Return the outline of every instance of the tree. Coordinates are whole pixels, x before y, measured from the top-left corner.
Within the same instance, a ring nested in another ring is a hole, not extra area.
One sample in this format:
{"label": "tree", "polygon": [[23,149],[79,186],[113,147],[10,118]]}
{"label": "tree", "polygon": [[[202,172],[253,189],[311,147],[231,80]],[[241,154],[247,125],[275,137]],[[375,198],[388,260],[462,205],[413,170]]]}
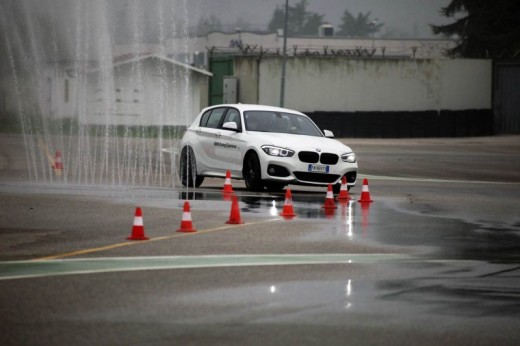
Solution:
{"label": "tree", "polygon": [[[307,11],[307,0],[302,0],[293,6],[288,5],[288,35],[318,35],[319,26],[322,24],[323,16],[322,15]],[[271,32],[284,28],[285,14],[285,5],[283,6],[277,6],[274,12],[268,27]]]}
{"label": "tree", "polygon": [[212,14],[209,18],[200,18],[197,27],[197,34],[201,35],[205,35],[210,32],[215,31],[221,31],[223,26],[222,23],[219,18]]}
{"label": "tree", "polygon": [[364,14],[360,12],[356,18],[351,14],[349,10],[345,10],[342,19],[342,23],[338,32],[338,35],[354,37],[366,37],[371,36],[377,32],[381,30],[384,25],[383,23],[378,23],[377,20],[370,20],[371,11]]}
{"label": "tree", "polygon": [[447,37],[457,37],[458,43],[455,47],[447,52],[449,56],[455,57],[484,58],[498,57],[506,54],[513,55],[520,55],[520,27],[519,23],[520,13],[520,2],[508,0],[453,0],[446,6],[441,9],[441,14],[449,18],[454,18],[455,22],[445,25],[431,25],[434,34],[441,34]]}

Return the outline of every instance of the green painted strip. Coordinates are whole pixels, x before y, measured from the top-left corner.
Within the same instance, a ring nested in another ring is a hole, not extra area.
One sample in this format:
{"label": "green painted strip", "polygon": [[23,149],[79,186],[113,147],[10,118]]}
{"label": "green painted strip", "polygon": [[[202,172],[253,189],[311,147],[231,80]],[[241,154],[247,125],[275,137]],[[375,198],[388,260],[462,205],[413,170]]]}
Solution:
{"label": "green painted strip", "polygon": [[254,255],[175,256],[155,257],[129,257],[107,258],[79,259],[31,261],[14,261],[0,262],[0,280],[5,280],[40,277],[50,277],[60,275],[66,275],[96,273],[128,271],[192,268],[228,267],[239,266],[269,266],[315,264],[334,264],[373,263],[387,261],[406,260],[411,258],[407,255],[393,254],[282,254],[276,255],[262,254]]}

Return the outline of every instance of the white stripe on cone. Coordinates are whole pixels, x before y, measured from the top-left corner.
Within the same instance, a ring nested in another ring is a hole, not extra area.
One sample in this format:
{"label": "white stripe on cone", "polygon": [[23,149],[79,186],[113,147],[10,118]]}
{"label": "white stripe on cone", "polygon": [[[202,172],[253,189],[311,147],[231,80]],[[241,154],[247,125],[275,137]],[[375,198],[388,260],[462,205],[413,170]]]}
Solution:
{"label": "white stripe on cone", "polygon": [[142,226],[144,225],[143,221],[143,217],[136,216],[135,218],[134,216],[134,226]]}

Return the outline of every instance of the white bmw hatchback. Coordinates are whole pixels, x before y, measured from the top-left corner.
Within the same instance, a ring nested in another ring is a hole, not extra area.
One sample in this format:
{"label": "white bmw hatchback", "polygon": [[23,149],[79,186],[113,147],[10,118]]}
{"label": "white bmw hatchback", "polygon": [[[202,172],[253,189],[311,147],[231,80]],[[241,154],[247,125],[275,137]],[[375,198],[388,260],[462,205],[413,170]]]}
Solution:
{"label": "white bmw hatchback", "polygon": [[205,177],[218,177],[225,178],[228,169],[234,179],[243,179],[248,189],[252,191],[261,191],[266,189],[273,191],[280,190],[289,184],[320,186],[333,184],[335,191],[339,191],[343,175],[349,188],[355,185],[357,176],[357,168],[356,155],[349,147],[334,139],[332,132],[327,130],[321,131],[310,118],[298,111],[268,106],[240,104],[227,104],[209,107],[202,110],[182,138],[179,168],[180,180],[184,186],[197,187],[201,185]]}

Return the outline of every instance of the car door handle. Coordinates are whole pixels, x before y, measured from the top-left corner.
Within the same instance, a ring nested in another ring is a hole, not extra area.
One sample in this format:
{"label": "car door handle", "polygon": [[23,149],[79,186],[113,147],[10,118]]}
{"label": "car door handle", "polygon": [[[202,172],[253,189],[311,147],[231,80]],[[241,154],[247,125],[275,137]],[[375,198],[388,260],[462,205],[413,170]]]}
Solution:
{"label": "car door handle", "polygon": [[216,138],[217,137],[221,137],[221,133],[220,132],[216,132],[218,133],[215,133]]}

